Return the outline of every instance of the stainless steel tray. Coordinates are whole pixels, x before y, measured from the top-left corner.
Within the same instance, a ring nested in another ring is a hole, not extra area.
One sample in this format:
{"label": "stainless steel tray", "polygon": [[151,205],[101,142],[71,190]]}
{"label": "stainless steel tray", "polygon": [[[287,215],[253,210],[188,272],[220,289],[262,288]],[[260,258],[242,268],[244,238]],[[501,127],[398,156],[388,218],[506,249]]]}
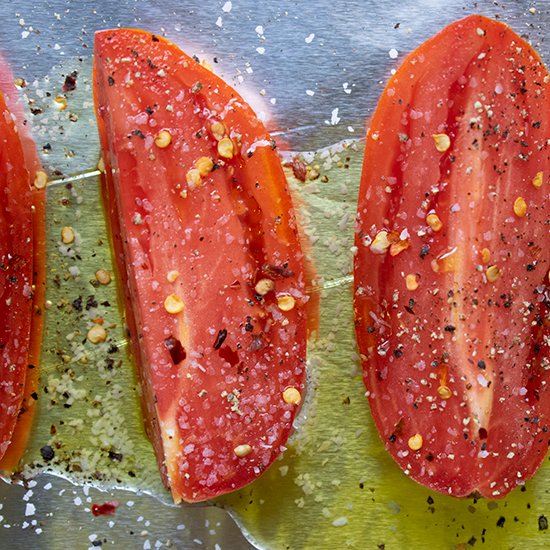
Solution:
{"label": "stainless steel tray", "polygon": [[[454,500],[428,491],[405,477],[385,452],[369,416],[354,339],[351,300],[353,226],[362,156],[364,127],[389,74],[409,51],[447,24],[472,12],[499,18],[530,39],[548,64],[550,5],[547,1],[498,3],[493,1],[407,0],[391,3],[372,0],[334,3],[325,0],[257,2],[245,0],[78,2],[54,0],[38,3],[22,1],[1,7],[0,48],[16,76],[27,81],[21,93],[43,162],[55,183],[48,188],[48,301],[38,413],[23,473],[26,479],[41,461],[40,447],[54,444],[57,458],[51,468],[30,481],[0,485],[0,548],[82,548],[102,546],[121,548],[263,548],[467,548],[485,544],[493,548],[547,548],[550,471],[547,465],[522,489],[499,501]],[[287,149],[299,153],[320,177],[301,184],[288,172],[319,274],[321,321],[318,340],[309,347],[309,393],[287,453],[257,483],[213,503],[174,507],[158,478],[152,450],[141,427],[136,388],[116,301],[115,284],[95,289],[90,283],[96,269],[112,265],[98,189],[98,143],[92,106],[90,77],[94,30],[120,26],[138,27],[169,37],[191,55],[207,59],[217,72],[244,95]],[[90,295],[112,326],[116,352],[80,344],[95,307],[85,308]],[[63,225],[72,225],[79,234],[78,260],[66,254],[58,238]],[[77,90],[67,93],[67,108],[60,111],[55,101],[67,74],[77,71]],[[120,503],[114,516],[93,517],[90,505],[115,500]],[[71,304],[82,296],[82,312]]]}

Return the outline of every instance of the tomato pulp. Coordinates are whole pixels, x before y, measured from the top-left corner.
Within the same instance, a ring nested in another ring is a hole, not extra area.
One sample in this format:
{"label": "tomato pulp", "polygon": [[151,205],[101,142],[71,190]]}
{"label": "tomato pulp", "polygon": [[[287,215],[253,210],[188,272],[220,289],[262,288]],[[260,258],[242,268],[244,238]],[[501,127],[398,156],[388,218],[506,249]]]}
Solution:
{"label": "tomato pulp", "polygon": [[[46,173],[38,174],[38,158],[31,139],[24,131],[21,111],[14,110],[16,91],[9,89],[9,97],[0,92],[0,216],[0,459],[0,469],[9,471],[14,469],[25,449],[32,423],[37,395],[38,374],[43,318],[43,308],[45,289],[45,233],[44,214]],[[2,74],[10,72],[3,66],[0,70]]]}
{"label": "tomato pulp", "polygon": [[303,261],[291,199],[273,140],[244,100],[217,76],[168,41],[143,31],[120,29],[95,34],[94,95],[105,168],[104,195],[126,303],[126,314],[143,390],[146,423],[164,479],[176,502],[205,500],[239,488],[258,477],[283,450],[304,390],[306,341],[306,293]]}
{"label": "tomato pulp", "polygon": [[480,16],[471,16],[450,25],[410,54],[385,88],[368,130],[356,224],[355,299],[356,332],[364,370],[364,379],[374,420],[388,451],[409,477],[433,489],[456,496],[478,495],[499,498],[532,476],[545,458],[549,442],[548,426],[550,410],[548,341],[549,275],[549,190],[550,85],[548,72],[535,51],[506,25]]}

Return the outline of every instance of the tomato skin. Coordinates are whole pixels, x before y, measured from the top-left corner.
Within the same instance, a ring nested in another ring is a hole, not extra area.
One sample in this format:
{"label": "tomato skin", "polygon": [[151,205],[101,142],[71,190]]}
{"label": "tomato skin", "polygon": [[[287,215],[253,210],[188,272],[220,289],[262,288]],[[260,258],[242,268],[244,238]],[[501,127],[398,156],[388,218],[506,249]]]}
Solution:
{"label": "tomato skin", "polygon": [[[356,330],[372,414],[387,449],[408,476],[434,490],[460,497],[475,494],[498,499],[532,476],[546,456],[549,443],[548,426],[550,411],[548,356],[549,259],[548,214],[550,95],[548,72],[535,52],[507,26],[481,16],[470,16],[445,28],[411,54],[388,83],[374,115],[367,136],[356,225],[355,298]],[[451,146],[440,143],[446,135]]]}
{"label": "tomato skin", "polygon": [[[106,171],[104,194],[126,305],[127,319],[144,394],[143,405],[148,433],[153,442],[162,475],[175,500],[202,501],[239,488],[256,479],[283,450],[298,406],[282,399],[284,390],[291,387],[302,393],[304,384],[307,321],[304,268],[292,204],[282,168],[270,136],[241,97],[225,83],[166,40],[141,31],[125,29],[95,34],[94,96]],[[222,134],[233,141],[234,158],[222,157],[213,124],[223,122]],[[213,169],[192,183],[198,160],[204,157],[213,161]],[[173,294],[183,301],[183,311],[168,312],[164,299]],[[276,287],[262,296],[255,288],[260,279],[269,279]],[[278,308],[278,297],[291,296],[295,306],[287,311]],[[162,148],[154,141],[161,131],[168,132],[171,142]]]}
{"label": "tomato skin", "polygon": [[[0,381],[0,469],[9,470],[14,468],[25,448],[29,433],[34,409],[34,398],[30,396],[36,389],[42,318],[42,311],[38,309],[43,302],[44,290],[44,257],[35,264],[34,255],[43,249],[44,240],[43,209],[43,192],[35,191],[31,185],[37,165],[35,151],[33,155],[26,142],[24,147],[4,94],[0,93],[0,191],[2,195],[0,217],[0,320]],[[39,243],[35,238],[39,235]]]}

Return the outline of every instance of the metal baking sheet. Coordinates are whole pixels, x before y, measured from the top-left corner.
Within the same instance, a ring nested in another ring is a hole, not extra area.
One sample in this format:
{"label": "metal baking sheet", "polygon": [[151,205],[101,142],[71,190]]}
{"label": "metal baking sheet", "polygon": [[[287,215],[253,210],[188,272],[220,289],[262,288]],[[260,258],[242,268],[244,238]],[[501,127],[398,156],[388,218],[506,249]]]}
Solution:
{"label": "metal baking sheet", "polygon": [[[353,227],[366,122],[388,77],[408,52],[448,23],[474,12],[501,19],[531,41],[548,64],[550,4],[544,0],[515,2],[428,0],[329,2],[325,0],[256,2],[244,0],[78,2],[54,0],[38,3],[22,0],[1,6],[0,49],[16,77],[26,81],[20,92],[44,165],[54,183],[48,188],[48,305],[37,419],[21,473],[13,483],[0,483],[0,548],[209,548],[214,549],[391,548],[548,547],[550,469],[546,463],[533,480],[501,501],[453,499],[426,490],[404,476],[383,448],[369,415],[354,338],[351,299]],[[136,383],[128,356],[114,283],[100,288],[91,285],[96,269],[112,267],[98,184],[99,149],[92,104],[90,79],[94,31],[119,26],[142,28],[171,39],[191,55],[205,59],[251,103],[279,141],[287,159],[297,155],[310,167],[310,179],[303,184],[287,172],[319,276],[311,292],[320,298],[321,316],[318,338],[309,345],[309,394],[287,452],[264,476],[250,486],[208,504],[173,506],[159,479],[152,449],[142,429]],[[93,315],[105,317],[112,338],[106,346],[92,347],[82,342]],[[93,517],[91,505],[111,501],[119,503],[114,516]],[[67,224],[75,228],[78,242],[70,251],[60,241],[60,229]],[[76,90],[62,94],[65,77],[76,72]],[[49,444],[56,457],[46,465],[39,450]],[[68,101],[65,110],[56,98],[63,94]]]}

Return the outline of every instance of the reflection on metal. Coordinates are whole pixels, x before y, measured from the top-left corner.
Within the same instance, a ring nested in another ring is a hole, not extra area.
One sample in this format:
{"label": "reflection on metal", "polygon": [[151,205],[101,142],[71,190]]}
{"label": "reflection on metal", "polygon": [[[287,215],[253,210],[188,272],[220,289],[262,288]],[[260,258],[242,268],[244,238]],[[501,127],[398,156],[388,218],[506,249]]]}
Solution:
{"label": "reflection on metal", "polygon": [[[24,486],[0,483],[0,548],[83,548],[99,544],[121,548],[197,548],[250,549],[252,540],[259,548],[400,548],[467,547],[484,542],[492,547],[545,547],[550,473],[547,464],[523,492],[518,490],[502,501],[453,500],[426,490],[406,478],[387,455],[371,422],[355,344],[351,298],[353,227],[361,167],[363,127],[389,73],[403,55],[450,21],[476,11],[505,19],[520,33],[528,32],[535,46],[548,60],[550,13],[547,4],[517,1],[504,8],[490,0],[460,1],[347,2],[336,12],[325,0],[271,2],[135,1],[80,3],[60,0],[38,3],[22,0],[0,18],[0,45],[16,76],[27,80],[22,99],[36,114],[28,114],[44,165],[53,181],[48,190],[48,308],[39,400],[40,410],[25,463],[43,462],[40,451],[44,445],[57,443],[56,456],[66,456],[65,467],[52,466],[63,478],[44,473]],[[318,339],[310,344],[308,367],[308,392],[296,430],[283,457],[255,483],[210,505],[174,507],[160,482],[152,450],[143,432],[136,389],[114,282],[101,288],[90,284],[98,267],[113,270],[99,195],[97,162],[99,151],[91,94],[91,58],[94,30],[120,25],[144,28],[174,40],[191,54],[208,52],[219,58],[215,70],[233,85],[251,88],[271,111],[272,129],[295,151],[300,151],[319,176],[305,182],[291,180],[318,272],[321,315]],[[105,317],[116,353],[83,344],[93,307]],[[54,104],[67,74],[78,71],[76,91],[66,93],[67,105],[61,112]],[[70,372],[74,400],[42,391]],[[58,240],[61,227],[72,226],[78,235],[78,259]],[[90,504],[116,500],[119,504],[115,516],[93,517]],[[103,440],[96,430],[111,418],[111,428]],[[99,304],[86,310],[86,300],[93,295]],[[238,527],[222,507],[230,509]],[[94,466],[87,476],[85,462]]]}
{"label": "reflection on metal", "polygon": [[62,185],[78,181],[89,178],[97,178],[101,174],[99,170],[94,170],[83,173],[65,177],[58,179],[53,179],[48,182],[48,186]]}

